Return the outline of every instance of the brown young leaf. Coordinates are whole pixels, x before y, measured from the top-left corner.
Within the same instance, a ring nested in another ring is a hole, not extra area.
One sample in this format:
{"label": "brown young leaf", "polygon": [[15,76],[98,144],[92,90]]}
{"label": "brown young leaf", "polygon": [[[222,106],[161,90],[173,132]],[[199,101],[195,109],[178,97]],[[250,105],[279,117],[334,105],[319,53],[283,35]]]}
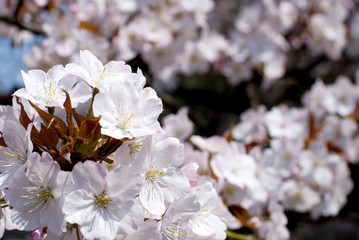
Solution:
{"label": "brown young leaf", "polygon": [[3,137],[1,137],[0,140],[0,145],[3,147],[7,147],[7,146]]}
{"label": "brown young leaf", "polygon": [[80,126],[82,121],[86,119],[87,118],[79,114],[75,111],[75,108],[73,108],[72,111],[73,111],[73,115],[78,126]]}
{"label": "brown young leaf", "polygon": [[41,129],[39,135],[40,138],[44,146],[46,146],[47,149],[57,150],[57,146],[59,139],[59,138],[56,131],[55,131],[51,128],[46,128],[42,123],[41,125]]}
{"label": "brown young leaf", "polygon": [[62,137],[65,135],[69,136],[68,131],[68,129],[65,122],[63,120],[56,116],[52,114],[46,112],[41,109],[35,105],[30,101],[29,102],[33,108],[37,111],[39,115],[44,122],[47,127],[53,127],[57,130],[61,131],[61,133],[62,133],[60,137]]}
{"label": "brown young leaf", "polygon": [[66,95],[66,99],[63,105],[65,109],[66,113],[66,119],[68,127],[68,133],[70,136],[74,136],[75,129],[73,119],[73,113],[71,101],[69,94],[68,95],[67,91],[63,90],[64,91]]}
{"label": "brown young leaf", "polygon": [[79,134],[81,137],[98,139],[100,136],[99,132],[97,130],[99,123],[100,117],[91,117],[83,120],[80,125],[80,130]]}
{"label": "brown young leaf", "polygon": [[28,125],[34,121],[30,119],[27,114],[22,103],[20,102],[19,97],[16,97],[16,100],[17,102],[20,106],[21,107],[20,116],[19,120],[22,125],[23,125],[26,130],[28,126]]}

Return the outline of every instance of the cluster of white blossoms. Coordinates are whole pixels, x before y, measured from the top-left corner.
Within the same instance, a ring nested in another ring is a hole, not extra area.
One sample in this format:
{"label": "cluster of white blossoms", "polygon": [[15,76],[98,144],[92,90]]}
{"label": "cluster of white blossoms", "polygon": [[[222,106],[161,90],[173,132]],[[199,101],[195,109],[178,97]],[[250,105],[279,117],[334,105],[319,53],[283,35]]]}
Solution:
{"label": "cluster of white blossoms", "polygon": [[225,239],[228,223],[237,228],[241,225],[225,206],[215,187],[215,181],[209,178],[201,178],[200,183],[196,177],[196,165],[183,163],[184,157],[184,146],[179,139],[170,136],[161,128],[158,118],[163,110],[162,102],[151,87],[145,87],[145,78],[140,70],[133,74],[130,66],[120,61],[111,61],[105,65],[89,51],[85,50],[80,52],[79,62],[54,66],[46,73],[40,70],[31,70],[27,73],[22,72],[25,87],[13,93],[13,106],[2,106],[0,110],[1,147],[0,154],[0,184],[2,196],[1,202],[4,212],[1,218],[2,235],[5,228],[32,231],[32,239],[211,239]]}
{"label": "cluster of white blossoms", "polygon": [[248,110],[241,115],[239,122],[222,136],[202,137],[194,134],[194,125],[188,117],[188,108],[179,109],[178,113],[164,116],[161,127],[158,119],[163,110],[162,102],[153,89],[145,86],[146,80],[140,69],[133,73],[130,66],[120,61],[112,61],[104,64],[88,50],[82,50],[78,63],[54,66],[46,73],[40,70],[31,70],[27,73],[22,72],[25,87],[13,93],[13,106],[1,106],[0,111],[0,172],[1,204],[4,210],[1,219],[2,234],[5,228],[32,231],[32,239],[198,239],[219,240],[228,237],[244,237],[235,231],[243,226],[252,230],[253,237],[268,239],[289,239],[285,210],[309,214],[314,220],[322,216],[336,216],[344,205],[353,186],[348,165],[359,161],[359,138],[357,121],[359,117],[359,86],[342,76],[333,84],[325,85],[319,79],[303,98],[303,108],[291,108],[281,105],[268,110],[263,106]]}
{"label": "cluster of white blossoms", "polygon": [[324,217],[333,217],[338,215],[340,210],[347,203],[347,197],[354,187],[349,168],[349,164],[356,164],[359,160],[359,135],[358,131],[359,107],[359,85],[346,77],[340,75],[334,83],[326,85],[318,79],[311,89],[303,96],[303,107],[289,107],[285,105],[276,106],[268,110],[264,106],[260,106],[256,109],[249,109],[242,114],[239,121],[222,136],[217,135],[206,138],[193,134],[193,124],[188,117],[188,108],[182,108],[178,113],[166,116],[163,120],[163,129],[171,136],[182,139],[185,151],[184,158],[184,168],[189,170],[189,165],[199,175],[191,181],[201,185],[204,179],[210,178],[214,180],[217,191],[226,207],[240,220],[242,225],[252,230],[255,237],[263,239],[289,239],[290,234],[286,226],[288,221],[285,211],[292,211],[308,215],[314,220]]}
{"label": "cluster of white blossoms", "polygon": [[358,38],[359,12],[355,0],[255,0],[251,1],[215,0],[128,0],[119,2],[114,0],[75,0],[71,1],[47,0],[17,0],[0,2],[0,34],[13,37],[15,43],[27,38],[29,34],[16,27],[11,27],[11,23],[16,23],[21,28],[43,35],[43,41],[33,47],[33,52],[24,59],[29,68],[47,69],[54,65],[76,61],[77,53],[80,49],[88,49],[102,59],[120,59],[125,61],[141,59],[149,68],[154,80],[161,80],[168,88],[176,85],[177,74],[188,76],[205,73],[211,71],[224,75],[231,86],[252,79],[254,70],[263,76],[263,85],[269,85],[281,78],[292,65],[288,56],[299,49],[308,51],[307,59],[319,56],[326,56],[328,61],[337,60],[343,55],[358,60],[359,52]]}

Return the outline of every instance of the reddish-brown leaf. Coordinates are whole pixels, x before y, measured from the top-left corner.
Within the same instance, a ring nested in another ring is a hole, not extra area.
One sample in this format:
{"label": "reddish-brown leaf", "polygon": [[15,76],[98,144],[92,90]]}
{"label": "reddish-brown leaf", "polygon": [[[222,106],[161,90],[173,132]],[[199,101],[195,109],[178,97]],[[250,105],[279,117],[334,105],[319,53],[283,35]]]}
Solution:
{"label": "reddish-brown leaf", "polygon": [[52,114],[46,112],[41,109],[35,105],[30,101],[29,102],[33,108],[37,111],[42,120],[44,121],[45,125],[49,127],[49,126],[54,127],[62,132],[64,134],[60,134],[63,136],[64,135],[69,135],[68,132],[68,130],[66,124],[63,120],[56,116]]}

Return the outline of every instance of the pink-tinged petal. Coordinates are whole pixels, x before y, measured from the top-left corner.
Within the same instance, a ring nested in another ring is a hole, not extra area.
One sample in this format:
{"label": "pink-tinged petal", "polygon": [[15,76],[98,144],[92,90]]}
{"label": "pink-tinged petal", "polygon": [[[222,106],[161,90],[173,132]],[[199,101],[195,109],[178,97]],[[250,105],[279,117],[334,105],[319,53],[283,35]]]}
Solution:
{"label": "pink-tinged petal", "polygon": [[38,228],[36,229],[31,233],[30,240],[46,240],[47,236],[47,232],[45,228]]}
{"label": "pink-tinged petal", "polygon": [[192,188],[193,188],[200,185],[201,183],[200,176],[198,173],[199,165],[196,163],[191,163],[182,167],[181,169],[187,178],[190,183],[191,187]]}

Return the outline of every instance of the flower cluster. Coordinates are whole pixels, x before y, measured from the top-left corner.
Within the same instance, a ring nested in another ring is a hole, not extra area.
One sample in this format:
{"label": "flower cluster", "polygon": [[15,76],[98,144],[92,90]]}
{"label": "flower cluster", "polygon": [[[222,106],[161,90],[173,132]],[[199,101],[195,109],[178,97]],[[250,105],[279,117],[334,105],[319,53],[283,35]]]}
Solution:
{"label": "flower cluster", "polygon": [[348,195],[354,187],[348,164],[357,163],[359,159],[358,113],[359,109],[359,86],[346,77],[341,76],[332,84],[325,85],[319,78],[311,89],[303,96],[303,107],[289,107],[283,104],[267,110],[265,106],[260,106],[256,109],[249,109],[240,116],[240,120],[222,136],[217,135],[206,138],[193,134],[193,125],[187,115],[187,108],[181,109],[178,113],[166,116],[163,120],[163,129],[171,136],[183,139],[185,151],[184,164],[197,164],[197,173],[201,176],[195,180],[200,183],[203,178],[212,178],[216,183],[216,189],[229,211],[241,221],[242,225],[253,230],[255,237],[266,239],[289,239],[289,232],[287,228],[287,217],[284,211],[292,211],[300,213],[308,213],[314,221],[322,217],[337,216],[341,208],[346,204]]}
{"label": "flower cluster", "polygon": [[65,66],[55,65],[46,72],[31,69],[28,73],[22,72],[25,87],[13,93],[13,106],[2,106],[0,114],[1,118],[0,183],[2,195],[2,205],[6,210],[3,216],[2,228],[32,231],[32,239],[213,239],[225,239],[227,226],[231,220],[238,228],[241,224],[226,208],[215,187],[215,181],[203,178],[199,183],[196,164],[184,164],[184,146],[177,138],[171,137],[161,128],[158,118],[163,109],[162,102],[153,89],[145,86],[146,80],[141,71],[132,72],[131,67],[120,61],[112,61],[104,64],[88,50],[80,51],[79,63],[70,63]]}
{"label": "flower cluster", "polygon": [[[90,0],[61,1],[55,0],[27,0],[25,1],[4,1],[0,7],[0,20],[20,26],[20,30],[25,29],[45,36],[41,44],[35,46],[32,53],[24,59],[31,68],[47,69],[51,66],[76,61],[76,53],[81,49],[88,49],[102,59],[141,60],[145,62],[156,80],[161,80],[168,88],[176,85],[176,74],[191,75],[197,73],[204,73],[211,70],[226,76],[229,84],[237,85],[241,82],[252,79],[254,70],[263,76],[263,85],[269,85],[284,76],[291,63],[288,55],[299,49],[309,49],[308,59],[323,55],[329,60],[338,60],[343,54],[352,59],[359,59],[358,36],[359,14],[354,0],[277,0],[259,0],[248,2],[212,0],[168,0],[148,0],[144,1],[134,0],[121,1],[107,0],[102,1]],[[2,35],[14,36],[15,43],[27,38],[29,34],[3,23],[0,27]]]}

